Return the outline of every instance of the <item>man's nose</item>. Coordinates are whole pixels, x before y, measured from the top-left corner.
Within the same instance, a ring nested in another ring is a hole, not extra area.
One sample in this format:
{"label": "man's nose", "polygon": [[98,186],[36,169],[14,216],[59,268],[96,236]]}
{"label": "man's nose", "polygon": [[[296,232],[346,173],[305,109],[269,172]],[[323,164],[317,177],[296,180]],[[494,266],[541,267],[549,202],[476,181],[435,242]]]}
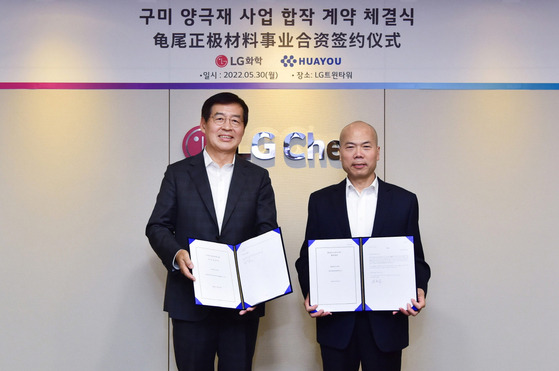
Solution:
{"label": "man's nose", "polygon": [[226,130],[231,130],[233,126],[231,123],[231,119],[228,118],[227,117],[222,125],[222,128]]}

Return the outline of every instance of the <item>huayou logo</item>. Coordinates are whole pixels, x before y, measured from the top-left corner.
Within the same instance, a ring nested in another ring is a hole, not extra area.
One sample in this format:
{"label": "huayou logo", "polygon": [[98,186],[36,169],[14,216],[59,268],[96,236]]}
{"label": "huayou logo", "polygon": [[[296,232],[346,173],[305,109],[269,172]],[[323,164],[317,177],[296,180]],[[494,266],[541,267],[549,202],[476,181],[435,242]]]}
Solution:
{"label": "huayou logo", "polygon": [[206,140],[205,135],[201,130],[200,126],[196,126],[189,130],[185,136],[183,140],[182,147],[185,157],[190,157],[200,153],[204,149]]}
{"label": "huayou logo", "polygon": [[285,67],[294,67],[296,63],[300,66],[323,66],[342,65],[342,57],[302,57],[298,58],[292,55],[284,55],[280,62]]}
{"label": "huayou logo", "polygon": [[297,61],[293,55],[287,56],[288,55],[284,55],[280,62],[282,63],[284,67],[294,67],[294,66],[297,62]]}

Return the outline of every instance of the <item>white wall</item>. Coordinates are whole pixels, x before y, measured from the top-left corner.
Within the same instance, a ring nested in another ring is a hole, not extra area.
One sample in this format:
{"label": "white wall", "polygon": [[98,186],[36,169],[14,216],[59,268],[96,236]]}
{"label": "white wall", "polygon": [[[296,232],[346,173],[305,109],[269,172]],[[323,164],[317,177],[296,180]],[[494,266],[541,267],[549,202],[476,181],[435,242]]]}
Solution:
{"label": "white wall", "polygon": [[0,91],[0,171],[2,175],[0,186],[0,330],[0,370],[161,370],[166,363],[166,316],[161,312],[164,277],[142,231],[151,210],[158,175],[168,159],[168,93],[163,91],[9,91]]}
{"label": "white wall", "polygon": [[[404,370],[552,370],[559,359],[553,350],[559,343],[552,312],[559,300],[555,294],[558,237],[554,227],[558,219],[559,199],[555,194],[558,127],[559,93],[554,91],[434,91],[400,90],[380,90],[239,90],[251,108],[251,119],[240,151],[248,152],[253,133],[264,130],[276,131],[277,158],[272,166],[262,162],[270,171],[277,198],[279,223],[283,228],[295,292],[270,303],[260,329],[254,370],[320,370],[313,321],[305,314],[293,264],[303,238],[308,193],[342,179],[344,173],[334,162],[290,164],[282,159],[282,137],[290,131],[313,131],[317,139],[333,140],[341,127],[353,120],[365,119],[378,127],[383,151],[378,173],[386,180],[413,190],[419,196],[421,225],[426,255],[433,272],[426,310],[411,321],[411,345],[404,353]],[[0,208],[0,370],[168,370],[167,318],[162,309],[165,272],[143,234],[167,162],[181,158],[180,145],[186,130],[198,124],[201,102],[215,91],[1,90],[0,95]]]}
{"label": "white wall", "polygon": [[411,346],[405,354],[405,369],[470,371],[513,370],[553,370],[557,368],[559,335],[554,308],[559,306],[557,266],[559,259],[557,226],[559,215],[557,160],[559,156],[558,137],[559,91],[388,91],[386,126],[386,178],[416,191],[419,197],[421,224],[425,249],[433,272],[428,299],[428,308],[417,318],[413,320]]}

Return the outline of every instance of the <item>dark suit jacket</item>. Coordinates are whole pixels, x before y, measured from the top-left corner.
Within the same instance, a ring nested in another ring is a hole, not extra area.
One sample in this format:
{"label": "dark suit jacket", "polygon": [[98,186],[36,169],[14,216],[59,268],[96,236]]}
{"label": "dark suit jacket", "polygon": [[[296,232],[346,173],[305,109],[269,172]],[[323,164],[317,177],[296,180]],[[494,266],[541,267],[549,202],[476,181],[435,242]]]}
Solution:
{"label": "dark suit jacket", "polygon": [[[229,244],[236,244],[277,227],[275,201],[268,171],[239,157],[236,158],[227,201],[221,233],[219,231],[209,182],[202,153],[169,165],[165,173],[155,206],[146,228],[146,234],[152,247],[168,271],[164,303],[164,308],[169,314],[171,318],[190,321],[203,319],[210,310],[238,317],[238,310],[219,309],[195,305],[193,283],[173,267],[173,260],[176,253],[181,249],[189,250],[189,238],[206,240]],[[263,315],[265,305],[259,305],[256,310],[241,317],[246,318]]]}
{"label": "dark suit jacket", "polygon": [[[416,276],[416,285],[427,293],[427,286],[430,275],[430,269],[424,258],[418,223],[418,203],[417,198],[414,194],[394,185],[386,183],[379,179],[378,199],[374,224],[371,236],[375,237],[414,236]],[[324,188],[310,195],[308,209],[308,218],[304,243],[301,248],[300,257],[296,262],[296,266],[303,295],[305,298],[309,291],[308,252],[308,240],[319,239],[352,238],[347,214],[346,199],[346,180],[344,179],[341,183]],[[372,327],[375,340],[379,348],[384,351],[396,351],[404,348],[409,344],[408,327],[408,318],[400,313],[396,315],[386,311],[373,311],[366,314]],[[356,313],[348,312],[338,312],[326,317],[317,318],[317,339],[320,344],[340,349],[344,348],[348,345],[354,326]]]}

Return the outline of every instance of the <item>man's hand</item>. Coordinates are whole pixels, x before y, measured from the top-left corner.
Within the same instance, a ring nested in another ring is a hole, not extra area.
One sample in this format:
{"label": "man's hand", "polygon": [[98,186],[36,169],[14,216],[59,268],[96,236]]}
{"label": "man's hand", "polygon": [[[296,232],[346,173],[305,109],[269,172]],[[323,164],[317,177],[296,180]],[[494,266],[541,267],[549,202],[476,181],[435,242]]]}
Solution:
{"label": "man's hand", "polygon": [[240,315],[242,316],[243,315],[254,310],[256,307],[256,306],[254,307],[249,307],[245,309],[240,311],[239,314]]}
{"label": "man's hand", "polygon": [[176,254],[175,259],[175,261],[178,265],[182,274],[192,281],[195,281],[195,277],[192,275],[191,270],[194,266],[187,251],[183,249],[182,249]]}
{"label": "man's hand", "polygon": [[425,293],[423,289],[419,288],[417,290],[417,294],[418,300],[412,299],[411,300],[411,304],[407,303],[407,308],[400,308],[399,311],[394,311],[393,314],[401,313],[407,316],[417,316],[421,310],[421,309],[425,307]]}
{"label": "man's hand", "polygon": [[305,299],[304,304],[306,310],[312,318],[327,316],[332,314],[331,312],[327,312],[323,310],[322,309],[318,311],[316,310],[318,306],[319,305],[310,306],[310,302],[309,295],[307,295]]}

